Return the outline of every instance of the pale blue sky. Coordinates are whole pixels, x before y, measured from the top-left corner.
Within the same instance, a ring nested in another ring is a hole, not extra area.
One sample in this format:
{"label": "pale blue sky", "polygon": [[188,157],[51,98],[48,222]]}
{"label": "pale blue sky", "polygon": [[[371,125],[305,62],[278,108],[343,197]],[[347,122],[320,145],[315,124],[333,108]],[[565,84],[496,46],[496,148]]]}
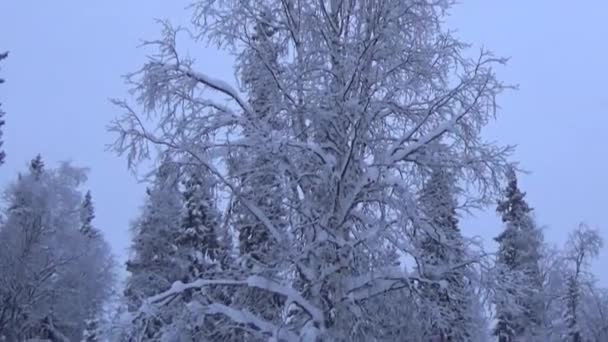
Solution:
{"label": "pale blue sky", "polygon": [[[145,50],[135,48],[141,40],[158,37],[159,29],[153,18],[166,18],[185,23],[190,15],[183,8],[190,2],[186,0],[116,0],[94,1],[60,0],[51,1],[1,0],[0,5],[0,50],[10,50],[10,57],[2,65],[1,75],[8,81],[0,87],[0,99],[6,112],[5,146],[8,154],[7,162],[0,170],[0,184],[12,180],[30,158],[40,152],[49,164],[68,159],[92,169],[88,186],[92,190],[97,206],[97,225],[104,230],[116,253],[123,256],[129,243],[128,224],[135,217],[142,198],[143,188],[127,170],[125,161],[104,150],[113,137],[104,130],[109,121],[120,113],[107,100],[111,97],[127,97],[126,90],[120,76],[139,67],[145,59]],[[529,194],[529,201],[536,209],[539,223],[547,226],[547,240],[562,244],[570,230],[581,220],[598,227],[608,236],[608,218],[606,211],[608,188],[608,163],[605,159],[608,96],[605,91],[608,26],[608,2],[601,0],[583,0],[576,2],[542,0],[526,1],[465,0],[453,10],[448,22],[467,41],[490,48],[499,55],[513,57],[508,66],[498,72],[503,80],[520,85],[520,90],[506,94],[500,100],[502,107],[498,121],[486,131],[490,139],[519,146],[515,156],[531,174],[522,177],[522,186]],[[199,64],[213,75],[233,79],[229,58],[210,49],[190,44],[187,49],[199,58]],[[476,218],[463,220],[463,229],[469,234],[478,234],[488,240],[497,234],[501,226],[492,209]],[[608,275],[597,262],[595,268],[603,283],[608,286]],[[608,251],[600,257],[608,261]]]}

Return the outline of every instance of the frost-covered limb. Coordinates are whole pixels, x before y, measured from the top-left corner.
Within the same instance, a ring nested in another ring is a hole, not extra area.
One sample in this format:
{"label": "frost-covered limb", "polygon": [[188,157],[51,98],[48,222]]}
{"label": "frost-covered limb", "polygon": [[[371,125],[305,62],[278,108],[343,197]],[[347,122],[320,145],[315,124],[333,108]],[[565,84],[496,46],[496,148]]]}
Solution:
{"label": "frost-covered limb", "polygon": [[200,72],[195,71],[188,68],[177,66],[164,66],[170,68],[174,68],[179,71],[183,73],[187,76],[192,78],[198,82],[202,84],[228,96],[236,102],[237,102],[241,109],[248,113],[252,113],[252,109],[247,102],[241,97],[236,90],[226,83],[220,80],[212,78]]}
{"label": "frost-covered limb", "polygon": [[221,314],[226,316],[236,323],[243,324],[250,324],[257,328],[261,333],[270,337],[274,337],[277,341],[282,340],[289,342],[293,341],[294,342],[300,341],[297,335],[284,327],[279,327],[258,317],[255,315],[245,310],[235,309],[225,305],[214,303],[205,307],[204,311],[209,314]]}
{"label": "frost-covered limb", "polygon": [[233,285],[244,286],[266,290],[287,297],[289,301],[298,305],[304,309],[309,314],[313,320],[322,326],[323,318],[323,313],[295,290],[287,286],[282,285],[270,279],[260,276],[252,275],[243,280],[221,279],[199,279],[185,284],[180,281],[173,283],[170,289],[147,299],[147,303],[157,305],[163,305],[190,289],[198,289],[214,285]]}
{"label": "frost-covered limb", "polygon": [[[242,286],[262,289],[285,296],[290,302],[298,305],[302,308],[310,315],[313,322],[317,322],[320,327],[323,323],[323,313],[300,295],[297,291],[289,287],[281,285],[269,279],[259,276],[250,276],[246,279],[242,280],[220,279],[199,279],[189,283],[175,282],[170,289],[147,299],[140,309],[139,315],[146,316],[158,311],[161,306],[166,305],[173,301],[178,296],[182,295],[189,290],[196,289],[217,285]],[[236,323],[247,324],[251,324],[265,334],[289,341],[298,341],[297,335],[292,332],[285,327],[279,327],[244,309],[237,309],[221,304],[213,303],[208,305],[204,305],[204,311],[209,314],[223,314],[232,320]]]}

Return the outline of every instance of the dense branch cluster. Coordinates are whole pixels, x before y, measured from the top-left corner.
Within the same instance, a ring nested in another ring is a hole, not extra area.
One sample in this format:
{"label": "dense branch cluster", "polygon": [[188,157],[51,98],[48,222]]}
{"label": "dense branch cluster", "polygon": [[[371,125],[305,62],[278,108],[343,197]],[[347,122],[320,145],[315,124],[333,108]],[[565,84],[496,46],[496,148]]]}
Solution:
{"label": "dense branch cluster", "polygon": [[[87,173],[66,163],[49,170],[39,155],[7,190],[0,228],[0,341],[38,340],[100,342],[104,341],[343,342],[489,342],[608,342],[608,292],[598,286],[588,269],[603,245],[598,231],[582,224],[574,230],[563,249],[548,245],[517,178],[518,164],[510,160],[512,149],[486,140],[482,132],[496,116],[497,98],[511,87],[498,80],[494,69],[507,61],[484,49],[475,54],[443,24],[453,0],[195,0],[190,26],[182,29],[163,21],[161,37],[144,45],[155,50],[140,69],[126,77],[132,99],[112,101],[122,113],[109,126],[116,139],[112,147],[131,167],[150,166],[144,203],[131,226],[132,240],[124,286],[114,298],[112,259],[101,229],[96,228],[93,195],[80,190]],[[176,44],[186,37],[233,53],[236,81],[231,83],[208,76],[206,61],[195,61]],[[495,253],[487,253],[478,239],[467,236],[461,218],[472,210],[495,205],[503,224]]]}
{"label": "dense branch cluster", "polygon": [[[44,338],[56,341],[79,341],[83,333],[92,328],[91,322],[103,320],[105,303],[111,294],[114,266],[108,245],[93,224],[92,196],[88,192],[84,199],[78,188],[86,179],[86,170],[64,163],[55,169],[47,169],[39,155],[30,163],[28,172],[20,175],[5,191],[5,208],[1,211],[4,218],[0,226],[0,340],[19,341],[36,338]],[[81,207],[87,207],[88,215],[79,216]],[[88,231],[81,230],[86,226]]]}
{"label": "dense branch cluster", "polygon": [[[135,227],[130,280],[163,278],[150,283],[127,287],[127,299],[137,290],[141,295],[122,320],[120,335],[123,340],[235,341],[490,341],[489,319],[494,314],[497,320],[494,335],[502,342],[546,340],[551,310],[568,300],[581,301],[572,295],[549,301],[549,285],[543,238],[517,185],[514,165],[508,161],[512,149],[484,141],[481,131],[495,116],[497,96],[510,87],[496,79],[493,69],[506,61],[484,50],[472,59],[465,44],[441,26],[452,1],[385,0],[381,1],[216,1],[200,0],[195,3],[189,36],[235,52],[238,87],[206,75],[175,44],[181,31],[164,22],[162,38],[147,43],[157,51],[140,70],[127,77],[137,104],[115,99],[114,103],[124,111],[110,128],[117,136],[114,147],[133,166],[147,159],[160,161],[144,212]],[[461,232],[457,215],[492,202],[502,193],[506,197],[497,205],[506,227],[497,239],[499,250],[495,260]],[[167,187],[163,171],[169,164],[174,178]],[[183,192],[181,206],[166,201]],[[151,219],[161,212],[170,216]],[[501,185],[506,178],[508,186],[504,192]]]}

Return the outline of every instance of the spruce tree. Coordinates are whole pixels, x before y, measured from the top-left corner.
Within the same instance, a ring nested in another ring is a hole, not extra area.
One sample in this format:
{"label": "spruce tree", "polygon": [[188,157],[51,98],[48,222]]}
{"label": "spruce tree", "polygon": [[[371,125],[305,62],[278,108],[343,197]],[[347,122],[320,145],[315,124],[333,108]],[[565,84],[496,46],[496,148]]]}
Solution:
{"label": "spruce tree", "polygon": [[89,238],[93,238],[97,237],[99,233],[93,225],[93,220],[95,217],[95,211],[91,193],[90,191],[87,191],[81,206],[81,214],[80,212],[81,223],[80,232]]}
{"label": "spruce tree", "polygon": [[445,274],[440,281],[447,286],[441,286],[436,283],[422,285],[421,294],[424,305],[430,309],[431,334],[452,341],[470,341],[472,334],[472,305],[465,272],[467,270],[461,265],[465,261],[466,247],[458,223],[456,209],[457,205],[455,179],[447,169],[435,168],[422,190],[420,198],[421,216],[425,225],[421,230],[417,245],[419,258],[420,271],[423,276],[434,279],[436,274]]}
{"label": "spruce tree", "polygon": [[[186,283],[202,279],[214,279],[221,270],[231,267],[229,253],[230,244],[220,225],[220,215],[213,196],[214,185],[212,177],[198,169],[190,169],[185,172],[183,183],[183,211],[180,228],[175,238],[175,244],[177,248],[177,259],[183,272],[181,280]],[[220,334],[218,327],[226,323],[225,317],[221,315],[190,316],[186,314],[180,318],[185,323],[179,333],[179,338],[208,341],[217,340],[225,340],[232,341],[231,337],[235,336],[234,332],[227,334]],[[234,291],[227,291],[223,288],[212,287],[204,291],[185,291],[182,295],[180,300],[191,305],[199,305],[214,301],[229,304]]]}
{"label": "spruce tree", "polygon": [[532,209],[525,200],[525,194],[519,189],[515,172],[511,170],[508,174],[508,185],[505,191],[505,198],[498,203],[497,211],[501,216],[506,228],[495,239],[498,243],[497,269],[499,270],[499,282],[502,287],[498,291],[496,303],[497,321],[494,331],[500,342],[533,341],[540,339],[540,329],[543,319],[542,282],[540,271],[541,250],[543,241],[542,233],[535,223],[532,216]]}
{"label": "spruce tree", "polygon": [[213,202],[211,185],[208,178],[206,179],[195,171],[188,173],[184,182],[183,200],[184,204],[184,212],[179,233],[176,238],[176,244],[187,260],[187,274],[184,281],[191,281],[197,279],[211,269],[218,266],[219,260],[225,252],[221,250],[218,231],[219,227],[219,214]]}
{"label": "spruce tree", "polygon": [[[124,293],[129,311],[137,311],[146,298],[169,288],[176,281],[181,279],[184,273],[177,258],[177,248],[175,244],[175,235],[179,228],[179,219],[181,215],[182,202],[178,186],[178,172],[171,161],[165,159],[158,169],[150,187],[147,191],[146,203],[140,216],[133,228],[134,235],[131,256],[126,264],[129,274]],[[155,338],[167,317],[156,317],[147,322],[139,322],[148,328],[142,332],[145,341]]]}
{"label": "spruce tree", "polygon": [[44,170],[44,162],[40,154],[38,154],[30,163],[29,168],[31,175],[37,180],[39,180]]}

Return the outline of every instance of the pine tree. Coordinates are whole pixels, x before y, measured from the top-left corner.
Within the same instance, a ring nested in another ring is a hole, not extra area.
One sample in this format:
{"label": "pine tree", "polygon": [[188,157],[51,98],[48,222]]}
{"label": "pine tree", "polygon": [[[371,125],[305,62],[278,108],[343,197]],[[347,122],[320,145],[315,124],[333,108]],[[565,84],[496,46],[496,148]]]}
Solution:
{"label": "pine tree", "polygon": [[33,177],[37,180],[39,180],[41,176],[44,171],[44,162],[40,154],[38,154],[30,163],[29,170]]}
{"label": "pine tree", "polygon": [[461,265],[465,261],[466,247],[459,228],[456,210],[457,206],[455,180],[448,169],[435,168],[422,190],[420,200],[423,218],[425,225],[421,230],[418,245],[420,271],[429,278],[434,278],[434,274],[446,274],[441,281],[445,282],[446,287],[439,284],[423,285],[421,290],[423,303],[434,310],[430,315],[432,334],[451,341],[470,341],[472,335],[471,300],[466,289],[471,286],[467,283],[465,268]]}
{"label": "pine tree", "polygon": [[[129,274],[124,293],[129,311],[136,311],[147,297],[168,289],[176,281],[182,279],[184,272],[177,257],[177,248],[175,244],[175,235],[179,228],[179,219],[181,215],[182,204],[179,190],[178,173],[173,162],[165,159],[158,169],[150,187],[147,191],[146,204],[140,217],[133,228],[134,235],[132,249],[132,256],[126,264]],[[148,322],[139,322],[148,328],[142,332],[146,340],[155,338],[162,326],[162,321],[167,317],[157,317]]]}
{"label": "pine tree", "polygon": [[[183,182],[183,196],[184,210],[181,220],[181,226],[175,238],[175,244],[177,248],[177,258],[183,273],[181,281],[186,283],[202,279],[214,279],[221,270],[231,267],[230,244],[225,233],[220,225],[220,214],[216,206],[213,194],[214,187],[213,178],[199,169],[189,169],[185,174]],[[225,318],[220,315],[191,316],[187,313],[183,313],[179,318],[183,325],[171,334],[180,340],[188,339],[209,341],[216,340],[223,340],[232,341],[236,333],[221,334],[218,326],[227,324]],[[233,292],[217,287],[211,287],[204,292],[196,291],[187,291],[182,294],[181,301],[193,305],[203,305],[211,300],[227,304],[231,301]]]}
{"label": "pine tree", "polygon": [[511,170],[508,175],[508,185],[505,192],[505,199],[498,203],[497,212],[501,214],[505,227],[504,231],[495,239],[499,245],[498,249],[497,266],[499,270],[499,281],[504,287],[499,292],[496,303],[497,321],[494,331],[500,342],[527,341],[536,341],[540,335],[540,329],[543,319],[542,282],[540,271],[541,250],[543,241],[542,233],[535,223],[532,217],[532,209],[524,199],[525,194],[519,189],[515,172]]}
{"label": "pine tree", "polygon": [[90,191],[87,191],[81,206],[81,223],[80,232],[89,238],[93,238],[98,237],[99,233],[95,227],[93,226],[92,222],[95,217],[95,211],[91,193]]}
{"label": "pine tree", "polygon": [[219,266],[220,259],[227,253],[220,247],[219,220],[219,214],[213,202],[212,195],[212,184],[198,173],[199,172],[189,172],[184,184],[183,198],[185,211],[182,219],[181,228],[176,238],[176,244],[187,260],[187,274],[184,281],[191,281],[199,278],[212,269]]}

